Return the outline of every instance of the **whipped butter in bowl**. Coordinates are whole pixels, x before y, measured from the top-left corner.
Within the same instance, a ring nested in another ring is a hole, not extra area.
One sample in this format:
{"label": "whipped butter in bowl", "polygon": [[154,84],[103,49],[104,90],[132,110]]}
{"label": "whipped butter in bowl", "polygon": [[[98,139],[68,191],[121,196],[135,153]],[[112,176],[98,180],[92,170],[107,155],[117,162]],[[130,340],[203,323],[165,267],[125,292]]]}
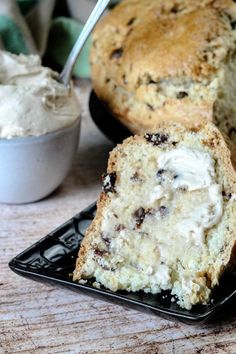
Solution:
{"label": "whipped butter in bowl", "polygon": [[25,203],[38,200],[48,195],[59,186],[69,171],[77,147],[80,125],[80,107],[73,86],[66,87],[57,80],[58,74],[50,69],[42,66],[40,58],[35,55],[14,55],[4,51],[0,51],[0,202],[15,203]]}

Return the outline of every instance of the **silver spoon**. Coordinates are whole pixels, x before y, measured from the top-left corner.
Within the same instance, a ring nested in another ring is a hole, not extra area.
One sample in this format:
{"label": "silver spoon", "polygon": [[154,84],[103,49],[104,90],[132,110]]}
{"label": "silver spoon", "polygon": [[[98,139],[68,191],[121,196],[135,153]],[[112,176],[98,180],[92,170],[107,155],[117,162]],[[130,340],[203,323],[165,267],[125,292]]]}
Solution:
{"label": "silver spoon", "polygon": [[83,29],[80,35],[70,53],[63,69],[60,75],[59,76],[59,81],[65,85],[66,87],[70,84],[73,68],[78,57],[88,37],[101,16],[105,10],[110,0],[98,0]]}

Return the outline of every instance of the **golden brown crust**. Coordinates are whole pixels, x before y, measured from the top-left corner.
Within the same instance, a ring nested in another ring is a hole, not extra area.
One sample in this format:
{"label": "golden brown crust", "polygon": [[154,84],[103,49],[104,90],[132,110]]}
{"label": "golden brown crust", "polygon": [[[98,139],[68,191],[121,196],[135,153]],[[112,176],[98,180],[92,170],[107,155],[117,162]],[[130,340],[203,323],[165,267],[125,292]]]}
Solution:
{"label": "golden brown crust", "polygon": [[76,272],[74,272],[73,280],[79,280],[80,278],[80,270],[85,262],[86,260],[86,254],[89,248],[90,242],[89,235],[95,233],[99,229],[102,219],[102,211],[109,199],[109,197],[103,192],[102,191],[97,202],[97,210],[96,215],[93,221],[89,227],[86,231],[86,233],[82,241],[78,255],[76,262],[76,269],[75,267]]}
{"label": "golden brown crust", "polygon": [[[97,27],[93,35],[93,49],[91,55],[92,70],[99,60],[106,65],[106,71],[109,78],[115,79],[118,85],[134,92],[140,78],[145,78],[145,74],[150,76],[152,80],[158,80],[164,77],[174,77],[187,76],[198,80],[200,76],[207,77],[215,72],[215,68],[204,59],[204,52],[212,40],[219,36],[229,32],[229,27],[222,14],[222,10],[229,5],[232,1],[207,1],[203,2],[189,1],[181,3],[188,3],[188,6],[177,6],[175,1],[138,0],[126,0],[116,7]],[[129,76],[128,83],[124,82],[123,76],[127,72]]]}
{"label": "golden brown crust", "polygon": [[[191,126],[195,126],[201,121],[205,119],[209,121],[214,119],[214,104],[217,93],[217,87],[212,94],[212,89],[206,86],[217,76],[217,70],[221,70],[236,49],[236,40],[232,35],[232,24],[236,18],[236,4],[231,0],[200,1],[190,0],[124,0],[107,16],[99,23],[93,35],[93,44],[91,54],[92,81],[95,92],[117,118],[134,133],[140,134],[146,131],[155,130],[158,123],[164,120],[172,120]],[[178,92],[173,94],[173,88],[189,87],[200,84],[189,96],[178,98]],[[166,92],[166,88],[163,89],[163,84],[169,85],[172,92]],[[165,100],[161,104],[161,99],[166,95]]]}

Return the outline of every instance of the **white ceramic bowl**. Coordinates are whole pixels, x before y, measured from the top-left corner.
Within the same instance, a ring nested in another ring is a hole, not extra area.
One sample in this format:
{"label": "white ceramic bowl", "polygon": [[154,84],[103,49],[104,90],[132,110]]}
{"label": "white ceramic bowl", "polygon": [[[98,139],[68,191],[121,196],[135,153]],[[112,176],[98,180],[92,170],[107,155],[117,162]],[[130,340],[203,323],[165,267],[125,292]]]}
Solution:
{"label": "white ceramic bowl", "polygon": [[50,133],[36,137],[24,137],[9,139],[0,139],[0,202],[17,204],[33,202],[41,199],[45,197],[55,190],[62,182],[68,173],[72,163],[73,158],[77,149],[80,129],[80,118],[69,127]]}

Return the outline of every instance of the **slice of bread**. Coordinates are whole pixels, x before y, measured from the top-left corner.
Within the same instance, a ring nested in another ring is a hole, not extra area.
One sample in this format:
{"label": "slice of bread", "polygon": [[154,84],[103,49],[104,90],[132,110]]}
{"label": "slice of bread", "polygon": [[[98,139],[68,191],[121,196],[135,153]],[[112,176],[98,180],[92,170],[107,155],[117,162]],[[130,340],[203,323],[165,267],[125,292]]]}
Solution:
{"label": "slice of bread", "polygon": [[92,80],[94,89],[97,95],[117,118],[134,133],[142,134],[148,131],[155,131],[156,127],[160,122],[174,120],[190,127],[196,126],[203,121],[212,121],[219,127],[221,131],[228,135],[236,142],[236,107],[235,102],[236,90],[236,4],[231,0],[207,0],[203,1],[189,0],[124,0],[99,23],[93,35],[93,43],[91,55]]}
{"label": "slice of bread", "polygon": [[129,138],[111,152],[108,164],[108,170],[103,182],[103,189],[97,207],[97,213],[82,242],[74,272],[74,281],[93,278],[105,287],[113,291],[124,290],[135,292],[141,290],[155,294],[168,289],[177,297],[180,306],[189,309],[196,303],[206,304],[209,300],[212,288],[217,284],[223,271],[229,267],[235,257],[236,233],[236,177],[231,160],[230,152],[221,134],[211,122],[205,126],[193,131],[179,125],[164,125],[154,134],[148,134]]}

